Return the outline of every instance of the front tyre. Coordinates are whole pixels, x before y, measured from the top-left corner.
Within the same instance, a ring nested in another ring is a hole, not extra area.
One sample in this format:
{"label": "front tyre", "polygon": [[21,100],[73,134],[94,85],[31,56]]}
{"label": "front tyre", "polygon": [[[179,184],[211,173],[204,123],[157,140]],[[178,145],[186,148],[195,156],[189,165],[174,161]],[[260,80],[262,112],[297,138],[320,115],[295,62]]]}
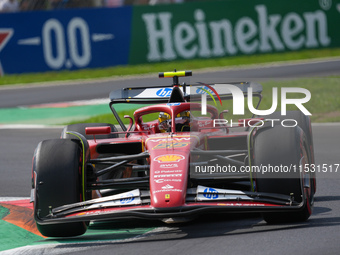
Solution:
{"label": "front tyre", "polygon": [[[311,162],[309,163],[314,164],[315,164],[314,150],[313,141],[312,129],[310,117],[306,115],[299,110],[295,110],[297,111],[288,111],[287,110],[286,115],[281,115],[281,112],[275,112],[272,114],[266,116],[262,116],[263,118],[268,119],[277,119],[281,121],[285,119],[289,119],[294,120],[296,121],[298,126],[302,129],[305,135],[308,142],[311,157],[310,158]],[[313,189],[315,193],[316,191],[316,177],[315,172],[311,174],[312,176],[312,184],[314,185]]]}
{"label": "front tyre", "polygon": [[264,166],[280,169],[280,171],[270,171],[257,173],[256,180],[256,187],[258,192],[264,192],[288,195],[293,195],[295,202],[304,202],[300,211],[284,213],[264,213],[263,218],[268,223],[275,223],[298,222],[307,220],[311,216],[314,199],[314,193],[313,176],[304,169],[304,166],[311,164],[311,156],[310,147],[307,139],[302,129],[298,127],[290,127],[274,126],[276,127],[259,129],[254,138],[253,157],[253,162],[255,166]]}
{"label": "front tyre", "polygon": [[[49,213],[51,208],[82,201],[82,185],[81,181],[82,173],[82,151],[77,140],[63,139],[41,141],[37,148],[33,160],[33,174],[34,180],[33,184],[35,189],[34,210],[34,214],[35,218],[45,218]],[[37,222],[37,227],[42,235],[50,237],[67,237],[80,235],[84,234],[87,228],[85,222],[78,222],[74,223],[67,223],[42,225]]]}

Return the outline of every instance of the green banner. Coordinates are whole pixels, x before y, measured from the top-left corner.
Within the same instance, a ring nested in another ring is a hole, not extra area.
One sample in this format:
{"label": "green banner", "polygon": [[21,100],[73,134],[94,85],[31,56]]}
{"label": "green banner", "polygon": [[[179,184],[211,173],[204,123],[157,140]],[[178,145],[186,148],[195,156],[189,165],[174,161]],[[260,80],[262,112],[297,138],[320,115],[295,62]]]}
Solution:
{"label": "green banner", "polygon": [[180,4],[149,6],[136,6],[133,11],[132,37],[130,51],[129,64],[147,63],[186,59],[223,57],[241,55],[282,52],[318,48],[340,47],[339,25],[340,21],[340,0],[261,0],[227,0],[223,1],[191,2]]}

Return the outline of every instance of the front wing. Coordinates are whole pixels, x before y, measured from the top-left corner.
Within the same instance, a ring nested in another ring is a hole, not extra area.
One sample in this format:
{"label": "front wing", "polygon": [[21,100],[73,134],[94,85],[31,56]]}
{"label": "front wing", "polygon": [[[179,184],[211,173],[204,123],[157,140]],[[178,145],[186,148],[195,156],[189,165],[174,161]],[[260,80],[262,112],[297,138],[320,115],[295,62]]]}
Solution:
{"label": "front wing", "polygon": [[305,204],[305,197],[300,203],[294,202],[294,198],[286,195],[254,192],[247,192],[235,190],[227,190],[217,189],[217,193],[208,193],[209,188],[200,186],[196,188],[188,189],[186,203],[179,207],[173,208],[155,208],[150,205],[150,194],[146,191],[135,190],[115,195],[73,204],[66,205],[51,209],[49,215],[41,219],[39,215],[35,214],[35,219],[40,225],[87,221],[96,220],[96,221],[129,218],[152,219],[157,219],[161,220],[169,218],[188,218],[207,213],[237,213],[287,212],[298,211],[302,210]]}

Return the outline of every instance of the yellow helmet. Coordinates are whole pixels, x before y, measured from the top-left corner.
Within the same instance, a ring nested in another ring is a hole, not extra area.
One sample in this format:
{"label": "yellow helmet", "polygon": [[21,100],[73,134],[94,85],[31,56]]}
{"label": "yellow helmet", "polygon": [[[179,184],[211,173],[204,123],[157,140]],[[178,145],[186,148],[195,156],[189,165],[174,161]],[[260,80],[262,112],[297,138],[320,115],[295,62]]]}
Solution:
{"label": "yellow helmet", "polygon": [[[160,132],[167,132],[169,128],[170,126],[171,128],[171,117],[168,113],[160,112],[158,119],[159,123],[159,128]],[[177,120],[179,120],[179,125],[183,125],[188,126],[189,124],[190,115],[190,111],[184,111],[178,114],[177,115],[175,120],[177,125]],[[183,131],[181,127],[181,129],[177,131]],[[186,123],[180,123],[184,121]]]}
{"label": "yellow helmet", "polygon": [[168,113],[160,112],[159,115],[158,119],[159,123],[161,123],[167,120],[170,120],[171,118],[169,114]]}
{"label": "yellow helmet", "polygon": [[188,111],[184,111],[178,114],[177,115],[176,117],[190,117],[190,112]]}
{"label": "yellow helmet", "polygon": [[167,132],[167,131],[169,127],[169,121],[171,118],[171,117],[168,113],[160,112],[159,115],[158,120],[159,124],[159,128],[160,132]]}

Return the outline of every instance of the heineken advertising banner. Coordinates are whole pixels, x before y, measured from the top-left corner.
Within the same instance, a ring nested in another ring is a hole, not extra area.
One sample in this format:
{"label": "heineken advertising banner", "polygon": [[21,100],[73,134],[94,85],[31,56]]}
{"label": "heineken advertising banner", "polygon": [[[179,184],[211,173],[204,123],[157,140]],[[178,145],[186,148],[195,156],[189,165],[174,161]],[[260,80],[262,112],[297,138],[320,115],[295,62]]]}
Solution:
{"label": "heineken advertising banner", "polygon": [[152,7],[140,6],[134,8],[133,17],[132,35],[129,62],[131,64],[177,60],[182,59],[209,58],[266,53],[273,53],[317,48],[340,47],[340,0],[282,0],[278,1],[264,0],[228,0],[222,1],[192,2],[181,5],[161,5]]}
{"label": "heineken advertising banner", "polygon": [[189,2],[181,4],[167,4],[152,6],[139,6],[114,8],[74,9],[67,10],[7,13],[0,13],[0,76],[4,74],[97,68],[120,65],[159,62],[186,59],[198,59],[267,53],[272,53],[319,48],[340,47],[340,0],[229,0],[219,1],[208,1]]}
{"label": "heineken advertising banner", "polygon": [[3,74],[71,70],[87,68],[96,68],[119,65],[128,65],[128,59],[131,34],[132,7],[124,7],[122,8],[80,9],[10,13],[0,13],[0,76]]}

